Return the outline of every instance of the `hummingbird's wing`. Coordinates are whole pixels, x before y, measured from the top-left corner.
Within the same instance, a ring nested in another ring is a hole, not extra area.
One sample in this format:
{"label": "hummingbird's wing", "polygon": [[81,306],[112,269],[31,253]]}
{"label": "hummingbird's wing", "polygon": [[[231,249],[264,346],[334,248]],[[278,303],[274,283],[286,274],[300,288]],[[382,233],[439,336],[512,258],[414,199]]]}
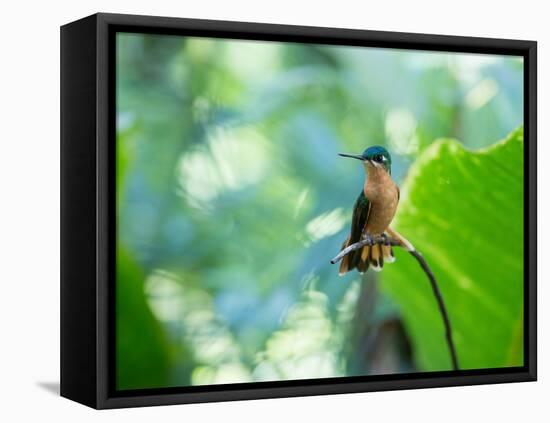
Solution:
{"label": "hummingbird's wing", "polygon": [[[371,204],[362,189],[354,205],[350,235],[342,245],[342,249],[360,240],[369,216]],[[339,270],[339,274],[342,275],[360,265],[360,271],[364,272],[368,266],[368,260],[361,260],[362,250],[363,249],[350,253],[342,259]]]}
{"label": "hummingbird's wing", "polygon": [[351,244],[359,241],[369,217],[370,212],[371,208],[371,203],[365,195],[362,189],[355,203],[353,211],[351,230],[350,238],[349,239]]}

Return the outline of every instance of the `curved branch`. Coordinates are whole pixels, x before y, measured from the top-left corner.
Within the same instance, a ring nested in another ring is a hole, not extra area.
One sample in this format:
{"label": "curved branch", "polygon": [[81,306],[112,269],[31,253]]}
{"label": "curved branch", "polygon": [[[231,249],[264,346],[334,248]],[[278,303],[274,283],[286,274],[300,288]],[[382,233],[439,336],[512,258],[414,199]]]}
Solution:
{"label": "curved branch", "polygon": [[331,264],[334,264],[338,262],[345,256],[351,252],[362,248],[367,245],[371,246],[375,244],[387,245],[398,246],[402,246],[401,242],[396,239],[379,236],[376,237],[364,239],[353,244],[340,251],[338,255],[331,260]]}
{"label": "curved branch", "polygon": [[459,370],[458,360],[455,347],[452,336],[452,331],[450,321],[442,295],[434,275],[422,255],[417,250],[413,250],[408,252],[414,256],[429,279],[434,295],[438,303],[439,309],[444,323],[446,339],[450,353],[452,362],[453,370]]}
{"label": "curved branch", "polygon": [[450,353],[453,370],[459,370],[459,366],[457,357],[456,350],[452,336],[452,330],[450,321],[444,301],[436,279],[434,275],[426,261],[420,253],[409,245],[404,244],[403,241],[393,238],[379,236],[377,237],[364,239],[349,246],[344,249],[335,257],[331,261],[332,265],[336,263],[349,253],[355,251],[368,245],[372,245],[376,244],[398,246],[402,247],[408,251],[417,261],[428,278],[430,282],[432,290],[438,304],[438,307],[444,324],[446,341]]}

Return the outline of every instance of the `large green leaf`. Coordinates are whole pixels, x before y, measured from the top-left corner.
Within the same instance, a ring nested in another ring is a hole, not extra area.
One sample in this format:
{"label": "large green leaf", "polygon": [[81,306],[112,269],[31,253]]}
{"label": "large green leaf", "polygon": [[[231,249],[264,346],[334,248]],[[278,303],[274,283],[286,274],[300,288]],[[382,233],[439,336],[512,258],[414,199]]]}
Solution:
{"label": "large green leaf", "polygon": [[[401,205],[393,226],[414,244],[417,250],[423,254],[437,278],[450,316],[461,369],[505,367],[523,365],[523,133],[521,127],[503,140],[484,150],[470,151],[454,140],[439,140],[429,147],[411,168],[402,192]],[[386,266],[382,275],[384,281],[383,288],[400,307],[408,332],[412,338],[416,365],[421,370],[450,370],[450,357],[445,341],[442,320],[428,281],[415,260],[403,251],[396,251],[397,263]]]}

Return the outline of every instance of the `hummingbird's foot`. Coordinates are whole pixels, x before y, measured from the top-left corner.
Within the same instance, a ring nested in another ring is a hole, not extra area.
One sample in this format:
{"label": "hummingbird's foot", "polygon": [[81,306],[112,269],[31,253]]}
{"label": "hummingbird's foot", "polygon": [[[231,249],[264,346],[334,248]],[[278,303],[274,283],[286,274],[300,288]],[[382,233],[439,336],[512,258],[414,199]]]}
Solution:
{"label": "hummingbird's foot", "polygon": [[381,234],[381,238],[383,239],[383,244],[387,246],[388,246],[392,243],[390,243],[390,239],[387,233],[386,234],[385,232]]}
{"label": "hummingbird's foot", "polygon": [[375,244],[374,239],[370,234],[366,233],[364,234],[363,235],[363,240],[367,242],[367,245],[371,246]]}

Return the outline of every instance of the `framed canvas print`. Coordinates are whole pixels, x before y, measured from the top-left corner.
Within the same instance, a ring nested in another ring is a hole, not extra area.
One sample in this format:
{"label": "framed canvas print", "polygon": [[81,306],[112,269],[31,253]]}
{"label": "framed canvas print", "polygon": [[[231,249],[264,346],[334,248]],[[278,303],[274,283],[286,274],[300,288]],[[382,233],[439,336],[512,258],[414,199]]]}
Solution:
{"label": "framed canvas print", "polygon": [[61,27],[61,395],[92,407],[106,408],[536,380],[536,42],[106,14],[97,14]]}

